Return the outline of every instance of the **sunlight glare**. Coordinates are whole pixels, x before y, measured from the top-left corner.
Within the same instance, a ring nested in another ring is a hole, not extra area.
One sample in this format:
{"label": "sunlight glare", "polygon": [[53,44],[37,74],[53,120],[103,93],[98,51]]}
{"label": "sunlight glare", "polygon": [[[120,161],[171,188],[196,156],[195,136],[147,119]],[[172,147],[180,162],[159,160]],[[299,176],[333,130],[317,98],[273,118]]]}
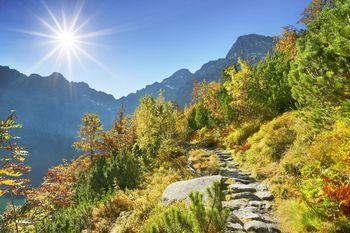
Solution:
{"label": "sunlight glare", "polygon": [[58,38],[57,38],[59,43],[61,47],[67,49],[71,49],[75,44],[76,40],[76,36],[72,33],[68,31],[66,32],[60,32],[62,33],[58,34]]}
{"label": "sunlight glare", "polygon": [[24,33],[48,39],[41,44],[52,44],[55,46],[37,62],[32,69],[35,69],[54,56],[56,56],[56,65],[61,66],[62,61],[63,62],[68,65],[69,71],[71,74],[72,62],[72,58],[76,59],[80,65],[84,68],[81,57],[83,56],[105,70],[111,73],[101,62],[83,48],[83,45],[97,46],[101,45],[87,40],[96,37],[98,37],[110,34],[114,34],[114,30],[108,29],[83,33],[81,31],[92,18],[79,23],[79,20],[83,6],[83,4],[80,5],[71,20],[67,22],[64,11],[62,13],[62,17],[59,19],[43,0],[42,3],[49,16],[47,20],[37,16],[38,19],[41,23],[48,31],[46,32],[42,32],[23,30],[19,30]]}

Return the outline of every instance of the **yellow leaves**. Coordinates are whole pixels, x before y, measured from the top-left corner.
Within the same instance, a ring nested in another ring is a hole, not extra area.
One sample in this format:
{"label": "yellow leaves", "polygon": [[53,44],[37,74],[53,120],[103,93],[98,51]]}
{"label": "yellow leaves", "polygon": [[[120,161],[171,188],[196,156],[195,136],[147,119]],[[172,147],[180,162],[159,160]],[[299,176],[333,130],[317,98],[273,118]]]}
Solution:
{"label": "yellow leaves", "polygon": [[18,177],[22,175],[22,173],[18,172],[8,169],[0,169],[0,175],[10,176],[14,177]]}
{"label": "yellow leaves", "polygon": [[6,179],[4,179],[0,181],[0,185],[4,185],[13,187],[14,186],[20,186],[24,184],[24,181],[20,180]]}

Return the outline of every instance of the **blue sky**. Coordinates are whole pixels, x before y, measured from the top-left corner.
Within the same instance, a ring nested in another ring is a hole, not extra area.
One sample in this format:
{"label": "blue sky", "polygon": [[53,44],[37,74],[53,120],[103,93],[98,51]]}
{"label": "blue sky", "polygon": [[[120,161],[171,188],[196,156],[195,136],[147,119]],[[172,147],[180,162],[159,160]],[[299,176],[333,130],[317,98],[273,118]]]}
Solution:
{"label": "blue sky", "polygon": [[[82,29],[82,33],[86,33],[106,29],[111,29],[112,33],[88,40],[103,46],[82,45],[85,51],[94,56],[100,64],[97,64],[81,54],[82,67],[76,59],[72,59],[72,68],[70,72],[66,61],[60,61],[63,65],[57,66],[56,55],[39,66],[34,65],[53,48],[52,44],[43,44],[47,39],[24,33],[20,30],[44,32],[49,32],[37,18],[38,16],[51,23],[49,14],[40,0],[0,0],[0,65],[6,65],[16,69],[26,74],[35,73],[42,75],[48,75],[55,71],[63,73],[68,80],[75,81],[85,81],[93,88],[112,94],[116,97],[120,97],[143,87],[156,81],[160,81],[181,68],[187,68],[194,72],[205,62],[219,58],[224,57],[238,36],[253,33],[268,35],[277,35],[281,33],[281,27],[288,25],[297,25],[302,11],[308,4],[310,0],[295,0],[291,1],[277,0],[120,0],[86,0],[78,24],[89,18],[92,20]],[[48,0],[44,2],[60,20],[63,10],[68,19],[75,13],[80,2],[71,0],[62,1],[56,0]]]}

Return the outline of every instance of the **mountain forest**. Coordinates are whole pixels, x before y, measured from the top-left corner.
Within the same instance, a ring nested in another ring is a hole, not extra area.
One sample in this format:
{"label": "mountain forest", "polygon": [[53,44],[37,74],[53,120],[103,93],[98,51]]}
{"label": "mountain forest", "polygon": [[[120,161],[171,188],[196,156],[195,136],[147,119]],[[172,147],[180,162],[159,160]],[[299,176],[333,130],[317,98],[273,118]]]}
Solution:
{"label": "mountain forest", "polygon": [[[152,91],[143,90],[138,102],[119,101],[116,105],[111,97],[89,92],[90,99],[103,99],[107,105],[119,109],[117,114],[113,115],[112,110],[99,110],[100,106],[81,117],[79,131],[74,140],[65,140],[71,150],[72,155],[65,158],[57,165],[49,168],[41,182],[31,182],[31,172],[36,169],[22,140],[31,141],[17,136],[32,126],[19,123],[23,114],[20,109],[14,109],[0,120],[0,196],[7,197],[10,201],[0,218],[0,233],[34,233],[38,232],[69,233],[79,232],[124,233],[144,232],[155,233],[277,232],[288,233],[350,233],[350,0],[312,0],[300,19],[303,24],[302,28],[286,26],[280,36],[265,40],[263,52],[253,57],[235,54],[218,61],[220,77],[208,78],[182,70],[176,74],[189,77],[179,86],[182,91],[175,95],[174,89],[165,86],[177,84],[171,79],[159,84]],[[104,125],[105,119],[114,119],[113,123]],[[82,90],[88,88],[82,84],[76,84]],[[18,204],[18,198],[24,198],[25,202]],[[74,108],[85,105],[78,101]],[[98,112],[103,112],[103,120],[99,116]],[[40,123],[47,125],[45,118]]]}

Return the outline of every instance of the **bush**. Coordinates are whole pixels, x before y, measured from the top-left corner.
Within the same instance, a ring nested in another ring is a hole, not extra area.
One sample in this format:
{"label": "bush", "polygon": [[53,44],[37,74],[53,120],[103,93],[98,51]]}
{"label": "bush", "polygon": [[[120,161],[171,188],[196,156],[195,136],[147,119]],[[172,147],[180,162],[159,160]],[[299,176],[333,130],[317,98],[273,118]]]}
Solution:
{"label": "bush", "polygon": [[127,188],[131,189],[136,188],[139,183],[140,183],[143,171],[143,165],[140,159],[131,153],[123,150],[119,152],[113,152],[111,156],[107,158],[103,157],[99,158],[87,172],[82,174],[79,179],[76,185],[76,200],[91,200],[98,199],[104,196],[104,194],[110,192],[116,187],[123,189]]}
{"label": "bush", "polygon": [[190,151],[189,152],[189,160],[196,171],[200,174],[207,174],[211,175],[213,174],[217,174],[219,167],[219,162],[217,157],[215,153],[212,153],[202,149],[195,149]]}
{"label": "bush", "polygon": [[211,188],[207,189],[208,197],[208,202],[206,207],[203,201],[203,195],[197,192],[190,194],[191,203],[189,209],[188,209],[183,206],[179,207],[177,206],[169,207],[157,218],[147,226],[148,232],[155,233],[170,233],[174,232],[203,233],[213,233],[222,232],[225,230],[229,214],[229,210],[222,207],[222,201],[224,201],[224,195],[222,191],[220,182],[216,182]]}
{"label": "bush", "polygon": [[162,206],[161,199],[163,192],[168,185],[181,179],[179,173],[169,170],[165,170],[164,168],[160,168],[147,174],[146,175],[145,186],[144,188],[125,192],[131,199],[133,203],[133,208],[125,213],[120,218],[116,219],[115,226],[116,226],[111,233],[138,232],[145,232],[144,228],[146,221],[154,215],[159,215],[159,210]]}
{"label": "bush", "polygon": [[252,159],[252,162],[257,162],[254,160],[261,158],[261,157],[266,158],[274,162],[278,161],[282,158],[289,148],[293,143],[296,137],[296,132],[293,127],[297,121],[295,117],[292,113],[286,113],[279,117],[274,119],[266,124],[262,125],[258,132],[248,139],[248,143],[252,146],[246,153],[247,159]]}
{"label": "bush", "polygon": [[252,121],[244,123],[241,127],[236,129],[228,135],[225,139],[224,145],[228,148],[233,149],[243,145],[246,141],[248,137],[249,137],[259,130],[260,124],[261,124],[260,121],[256,120],[254,121]]}
{"label": "bush", "polygon": [[92,213],[92,224],[93,224],[92,228],[97,232],[102,233],[106,233],[110,232],[112,226],[115,221],[120,215],[122,212],[131,210],[133,206],[133,203],[130,197],[124,193],[124,192],[120,191],[115,194],[109,199],[105,202],[99,204],[93,208]]}
{"label": "bush", "polygon": [[203,147],[212,147],[216,146],[219,142],[220,138],[220,134],[219,129],[212,129],[204,127],[197,131],[192,134],[191,143]]}

